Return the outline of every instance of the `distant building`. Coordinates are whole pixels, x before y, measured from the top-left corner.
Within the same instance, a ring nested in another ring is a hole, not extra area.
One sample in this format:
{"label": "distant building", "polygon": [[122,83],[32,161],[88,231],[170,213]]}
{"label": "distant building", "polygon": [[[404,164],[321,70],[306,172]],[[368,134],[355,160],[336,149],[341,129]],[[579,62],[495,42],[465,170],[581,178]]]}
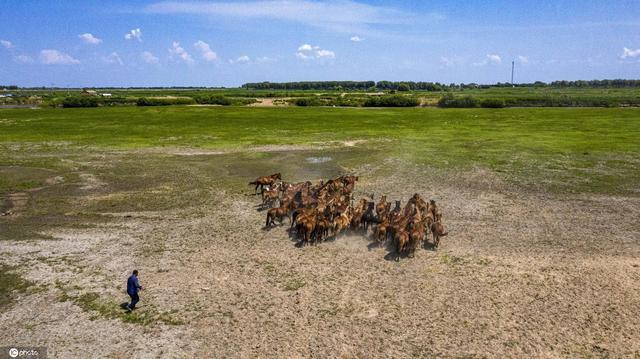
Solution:
{"label": "distant building", "polygon": [[83,95],[92,96],[98,96],[97,91],[93,90],[83,89],[82,93]]}
{"label": "distant building", "polygon": [[110,93],[102,93],[101,95],[104,97],[110,97],[113,95]]}

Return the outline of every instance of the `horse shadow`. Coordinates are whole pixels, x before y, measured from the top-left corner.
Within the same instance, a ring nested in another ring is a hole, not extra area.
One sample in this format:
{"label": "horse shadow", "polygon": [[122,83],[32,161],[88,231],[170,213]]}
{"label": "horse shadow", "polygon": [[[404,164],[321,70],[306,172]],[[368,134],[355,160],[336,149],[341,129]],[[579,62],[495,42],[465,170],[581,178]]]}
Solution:
{"label": "horse shadow", "polygon": [[429,240],[425,239],[423,243],[422,248],[425,250],[436,251],[437,249],[434,243],[430,242]]}

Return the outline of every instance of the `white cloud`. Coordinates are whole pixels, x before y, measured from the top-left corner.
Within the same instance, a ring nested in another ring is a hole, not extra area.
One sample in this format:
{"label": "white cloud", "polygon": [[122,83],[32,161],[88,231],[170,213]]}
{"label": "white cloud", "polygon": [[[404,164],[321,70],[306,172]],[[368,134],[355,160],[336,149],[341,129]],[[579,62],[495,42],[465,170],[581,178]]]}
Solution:
{"label": "white cloud", "polygon": [[207,61],[214,61],[217,59],[217,55],[215,52],[211,50],[210,45],[200,40],[198,40],[194,45],[201,53],[203,58]]}
{"label": "white cloud", "polygon": [[296,57],[300,59],[305,60],[312,58],[313,57],[309,56],[302,52],[297,52],[296,55]]}
{"label": "white cloud", "polygon": [[362,38],[358,36],[353,36],[349,39],[353,42],[359,42],[364,41],[364,38]]}
{"label": "white cloud", "polygon": [[0,40],[0,44],[7,49],[10,49],[14,47],[14,46],[12,42],[7,40]]}
{"label": "white cloud", "polygon": [[110,55],[102,57],[102,60],[107,63],[112,64],[116,64],[123,65],[123,62],[117,52],[112,52]]}
{"label": "white cloud", "polygon": [[487,54],[485,59],[483,61],[474,63],[471,65],[476,66],[484,66],[490,64],[499,64],[503,61],[502,60],[500,56],[496,54]]}
{"label": "white cloud", "polygon": [[314,46],[307,44],[303,44],[298,47],[298,51],[313,51],[311,50],[316,49],[320,48],[318,46]]}
{"label": "white cloud", "polygon": [[634,58],[640,56],[640,49],[633,50],[625,47],[624,46],[622,55],[619,57],[622,59],[630,58]]}
{"label": "white cloud", "polygon": [[235,1],[226,1],[217,2],[189,1],[160,1],[145,7],[145,11],[151,13],[176,14],[190,14],[223,18],[256,19],[287,21],[305,24],[344,33],[358,33],[362,34],[372,30],[377,25],[410,24],[419,20],[423,23],[430,21],[441,21],[445,16],[436,13],[418,14],[418,15],[405,12],[393,7],[372,5],[350,0],[317,1],[313,0],[273,0],[259,1],[255,0]]}
{"label": "white cloud", "polygon": [[34,62],[33,58],[27,55],[18,55],[13,57],[14,62],[19,63],[25,64]]}
{"label": "white cloud", "polygon": [[443,56],[441,57],[440,58],[440,64],[444,67],[451,67],[461,65],[464,63],[464,59],[458,56],[447,57]]}
{"label": "white cloud", "polygon": [[79,64],[80,61],[67,54],[54,49],[45,49],[40,51],[40,61],[42,64],[53,65],[66,65]]}
{"label": "white cloud", "polygon": [[102,40],[94,36],[93,34],[89,33],[85,33],[77,36],[83,41],[88,44],[96,45],[102,42]]}
{"label": "white cloud", "polygon": [[501,57],[499,55],[493,54],[488,54],[487,57],[488,61],[494,64],[500,64],[502,61]]}
{"label": "white cloud", "polygon": [[519,55],[518,57],[518,61],[522,64],[528,64],[529,62],[529,58],[526,56]]}
{"label": "white cloud", "polygon": [[189,64],[193,64],[195,62],[194,61],[190,54],[186,52],[186,50],[180,46],[179,42],[174,41],[171,48],[169,48],[169,52],[173,55],[177,56],[185,62]]}
{"label": "white cloud", "polygon": [[134,39],[139,41],[143,41],[141,39],[142,34],[140,28],[136,28],[131,30],[123,36],[128,40],[132,40]]}
{"label": "white cloud", "polygon": [[236,59],[235,60],[231,59],[230,58],[229,63],[233,64],[235,63],[246,64],[250,63],[251,60],[249,56],[245,55],[241,55],[243,56],[240,56]]}
{"label": "white cloud", "polygon": [[277,61],[277,59],[265,56],[261,57],[259,57],[255,59],[255,63],[262,64],[268,63],[272,63]]}
{"label": "white cloud", "polygon": [[141,56],[142,56],[143,61],[149,64],[158,64],[159,62],[159,58],[154,55],[150,52],[148,51],[144,51]]}
{"label": "white cloud", "polygon": [[335,54],[333,51],[321,49],[321,50],[316,51],[316,54],[318,58],[324,58],[322,57],[329,58],[335,58]]}
{"label": "white cloud", "polygon": [[316,45],[303,44],[298,47],[298,51],[296,53],[296,57],[303,60],[318,59],[323,58],[332,59],[336,57],[335,53],[329,50],[323,49]]}

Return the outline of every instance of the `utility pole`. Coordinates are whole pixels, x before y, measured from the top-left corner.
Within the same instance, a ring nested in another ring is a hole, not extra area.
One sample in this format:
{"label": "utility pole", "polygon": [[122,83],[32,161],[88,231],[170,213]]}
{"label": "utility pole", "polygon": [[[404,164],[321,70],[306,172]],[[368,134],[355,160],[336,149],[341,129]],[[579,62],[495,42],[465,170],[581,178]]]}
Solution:
{"label": "utility pole", "polygon": [[514,82],[514,71],[515,61],[512,61],[512,66],[511,77],[511,81],[512,87],[515,87]]}

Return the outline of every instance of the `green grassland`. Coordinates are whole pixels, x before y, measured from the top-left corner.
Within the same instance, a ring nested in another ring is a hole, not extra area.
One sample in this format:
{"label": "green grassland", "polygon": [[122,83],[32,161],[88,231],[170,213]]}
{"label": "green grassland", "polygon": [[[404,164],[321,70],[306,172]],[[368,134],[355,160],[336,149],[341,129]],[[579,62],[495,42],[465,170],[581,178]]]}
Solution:
{"label": "green grassland", "polygon": [[[263,108],[229,107],[201,108],[172,106],[159,108],[124,107],[83,109],[0,110],[0,166],[22,165],[13,155],[18,147],[28,151],[57,151],[61,145],[67,150],[98,151],[110,149],[177,148],[200,148],[225,151],[268,145],[324,145],[332,141],[367,140],[357,149],[365,151],[360,157],[396,157],[438,169],[467,169],[477,167],[487,168],[523,185],[548,184],[552,189],[575,192],[635,192],[640,178],[640,110],[631,108],[599,109],[556,108],[464,109],[448,109],[422,108],[398,109],[304,108]],[[38,158],[31,158],[28,162],[38,167]],[[3,180],[0,184],[11,184],[11,180]]]}

